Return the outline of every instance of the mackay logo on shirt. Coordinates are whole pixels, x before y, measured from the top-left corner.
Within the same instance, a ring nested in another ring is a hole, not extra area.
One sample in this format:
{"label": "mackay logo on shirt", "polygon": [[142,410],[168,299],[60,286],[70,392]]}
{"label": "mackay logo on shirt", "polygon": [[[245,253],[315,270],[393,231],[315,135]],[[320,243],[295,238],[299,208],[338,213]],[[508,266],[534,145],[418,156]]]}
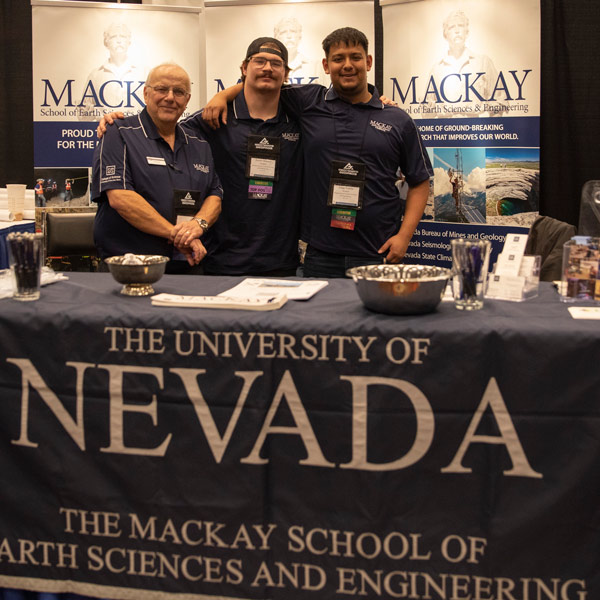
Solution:
{"label": "mackay logo on shirt", "polygon": [[300,138],[300,133],[289,133],[285,132],[287,133],[282,133],[281,137],[287,141],[294,142],[298,142]]}
{"label": "mackay logo on shirt", "polygon": [[370,125],[374,128],[378,130],[386,133],[391,131],[392,129],[392,125],[388,124],[381,123],[374,120],[370,120]]}
{"label": "mackay logo on shirt", "polygon": [[196,170],[207,174],[210,172],[210,167],[207,165],[200,164],[194,163],[193,165]]}
{"label": "mackay logo on shirt", "polygon": [[256,150],[266,150],[270,151],[274,149],[274,145],[269,142],[266,138],[263,138],[260,142],[256,143],[255,146]]}

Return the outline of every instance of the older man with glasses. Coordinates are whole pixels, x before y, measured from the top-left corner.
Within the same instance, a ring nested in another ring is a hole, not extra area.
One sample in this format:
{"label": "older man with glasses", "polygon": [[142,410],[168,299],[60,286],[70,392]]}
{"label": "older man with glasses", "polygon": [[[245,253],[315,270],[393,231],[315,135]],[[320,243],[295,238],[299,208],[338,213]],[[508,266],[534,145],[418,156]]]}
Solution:
{"label": "older man with glasses", "polygon": [[[302,158],[300,129],[298,123],[285,113],[279,101],[281,88],[289,73],[287,49],[283,43],[271,37],[262,37],[254,40],[249,46],[241,66],[242,87],[229,104],[230,126],[213,130],[202,120],[202,110],[185,120],[180,125],[191,135],[202,135],[209,141],[224,191],[222,213],[207,242],[208,254],[203,262],[204,273],[218,275],[291,276],[295,274],[299,263],[298,246],[301,196]],[[98,129],[100,134],[117,113],[103,117]]]}
{"label": "older man with glasses", "polygon": [[[116,121],[116,125],[108,130],[94,151],[92,199],[99,203],[94,230],[95,243],[102,258],[128,253],[165,255],[172,258],[167,267],[167,272],[185,272],[205,258],[206,250],[200,239],[217,219],[221,208],[222,188],[215,169],[209,144],[205,140],[189,135],[177,124],[191,97],[190,78],[184,69],[174,64],[161,64],[150,71],[144,89],[145,108],[140,114]],[[180,252],[173,257],[173,246]]]}

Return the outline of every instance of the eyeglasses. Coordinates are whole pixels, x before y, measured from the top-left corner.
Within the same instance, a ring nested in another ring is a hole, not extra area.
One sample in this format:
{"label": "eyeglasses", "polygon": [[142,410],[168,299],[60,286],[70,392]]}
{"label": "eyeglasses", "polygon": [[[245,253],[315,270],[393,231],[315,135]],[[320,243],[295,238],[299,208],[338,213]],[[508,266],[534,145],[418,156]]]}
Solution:
{"label": "eyeglasses", "polygon": [[284,64],[282,60],[276,59],[268,59],[261,57],[253,57],[250,59],[258,68],[263,68],[268,61],[273,69],[279,69],[283,68]]}
{"label": "eyeglasses", "polygon": [[178,98],[182,98],[190,95],[190,92],[184,89],[177,87],[156,86],[146,85],[150,88],[156,93],[162,96],[167,96],[171,90],[174,97]]}

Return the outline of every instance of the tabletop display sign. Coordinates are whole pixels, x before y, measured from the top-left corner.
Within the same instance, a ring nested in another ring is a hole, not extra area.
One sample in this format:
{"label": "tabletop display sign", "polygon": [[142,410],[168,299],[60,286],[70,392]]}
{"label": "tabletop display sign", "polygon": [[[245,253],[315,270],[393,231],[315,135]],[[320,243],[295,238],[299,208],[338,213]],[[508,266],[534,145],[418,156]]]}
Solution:
{"label": "tabletop display sign", "polygon": [[581,301],[593,301],[600,302],[600,237],[576,236],[564,244],[563,253],[562,286],[562,300],[566,302]]}

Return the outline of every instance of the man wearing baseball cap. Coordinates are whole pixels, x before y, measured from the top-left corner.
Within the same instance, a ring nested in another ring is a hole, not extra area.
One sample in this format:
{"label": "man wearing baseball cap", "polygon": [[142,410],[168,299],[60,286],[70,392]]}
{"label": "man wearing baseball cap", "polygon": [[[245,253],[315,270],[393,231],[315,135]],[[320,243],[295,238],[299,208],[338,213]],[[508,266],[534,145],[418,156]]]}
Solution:
{"label": "man wearing baseball cap", "polygon": [[287,49],[283,43],[271,37],[261,37],[254,40],[249,46],[241,66],[242,89],[228,105],[232,119],[229,127],[213,130],[202,120],[201,111],[185,121],[184,126],[199,129],[209,142],[213,151],[217,171],[222,178],[224,197],[221,216],[214,229],[209,252],[204,265],[205,273],[210,274],[273,276],[287,276],[295,274],[298,263],[298,245],[300,216],[302,159],[299,124],[287,116],[280,104],[280,90],[289,73]]}

